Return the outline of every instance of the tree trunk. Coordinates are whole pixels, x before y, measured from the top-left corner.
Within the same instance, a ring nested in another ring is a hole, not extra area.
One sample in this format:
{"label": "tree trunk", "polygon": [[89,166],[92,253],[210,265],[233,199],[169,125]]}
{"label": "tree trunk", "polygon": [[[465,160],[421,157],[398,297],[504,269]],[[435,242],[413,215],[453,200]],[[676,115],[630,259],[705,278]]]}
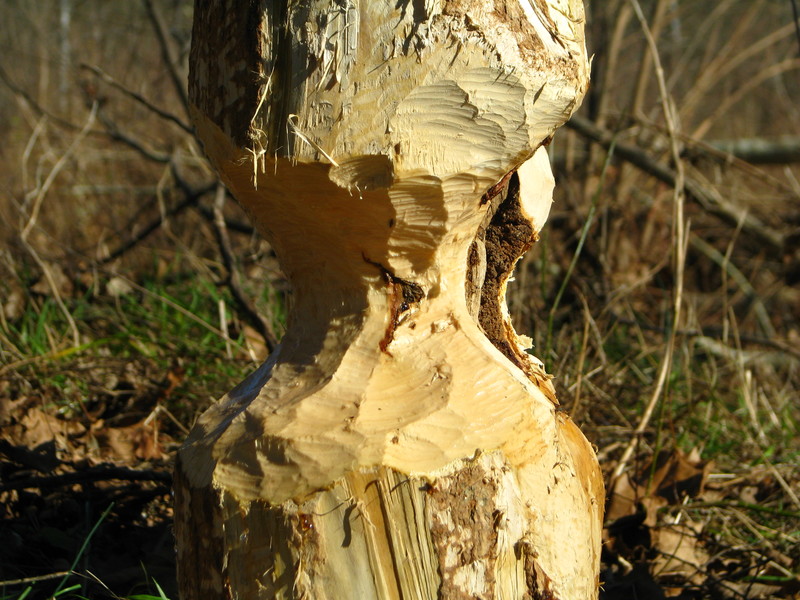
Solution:
{"label": "tree trunk", "polygon": [[503,295],[514,264],[536,239],[549,210],[553,182],[543,145],[579,105],[588,77],[580,0],[442,0],[270,2],[205,0],[196,2],[190,77],[191,109],[198,134],[213,165],[273,247],[294,290],[287,334],[265,364],[200,417],[177,459],[175,482],[179,581],[182,599],[255,598],[374,599],[547,598],[573,600],[596,598],[603,496],[601,477],[593,449],[558,404],[550,378],[509,323]]}

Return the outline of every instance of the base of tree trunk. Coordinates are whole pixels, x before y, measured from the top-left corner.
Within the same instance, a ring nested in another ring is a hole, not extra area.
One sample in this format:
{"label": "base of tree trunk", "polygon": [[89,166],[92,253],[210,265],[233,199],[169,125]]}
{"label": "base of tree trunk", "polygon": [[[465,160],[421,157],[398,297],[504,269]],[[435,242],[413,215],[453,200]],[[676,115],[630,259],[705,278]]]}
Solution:
{"label": "base of tree trunk", "polygon": [[[538,516],[522,495],[512,467],[498,451],[451,463],[436,476],[412,477],[388,468],[365,469],[350,473],[302,502],[287,501],[277,507],[263,501],[241,502],[229,493],[209,488],[192,488],[179,465],[175,472],[176,534],[179,538],[194,530],[210,531],[211,536],[199,538],[199,544],[179,547],[180,597],[184,600],[217,598],[280,599],[433,599],[516,599],[589,598],[595,594],[597,581],[586,581],[583,587],[564,594],[553,584],[539,557],[554,550],[538,546],[532,523]],[[585,552],[597,552],[574,539],[572,549],[558,548],[559,560],[567,571],[586,562]],[[602,511],[602,504],[592,507],[595,516]]]}

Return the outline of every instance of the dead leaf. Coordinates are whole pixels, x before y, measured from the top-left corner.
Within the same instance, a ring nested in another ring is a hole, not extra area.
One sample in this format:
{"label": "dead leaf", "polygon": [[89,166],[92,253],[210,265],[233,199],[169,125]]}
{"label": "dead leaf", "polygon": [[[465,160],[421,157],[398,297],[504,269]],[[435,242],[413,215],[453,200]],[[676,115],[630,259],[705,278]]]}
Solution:
{"label": "dead leaf", "polygon": [[244,358],[249,359],[257,362],[261,362],[265,360],[269,353],[264,339],[255,329],[248,325],[244,325],[243,330],[245,341],[245,346],[239,354]]}
{"label": "dead leaf", "polygon": [[654,494],[662,497],[670,504],[679,503],[685,496],[696,497],[702,493],[713,462],[701,460],[696,449],[692,450],[688,456],[676,448],[675,450],[660,452],[655,462],[656,467],[651,481],[647,482],[645,476],[651,469],[646,469],[640,474],[639,483],[647,485],[650,489],[655,490]]}
{"label": "dead leaf", "polygon": [[635,514],[640,497],[637,487],[632,481],[627,473],[622,473],[614,482],[613,486],[608,492],[608,501],[605,518],[608,523],[612,523],[623,517]]}
{"label": "dead leaf", "polygon": [[133,464],[143,460],[160,460],[165,456],[162,447],[161,438],[166,436],[158,431],[152,423],[146,424],[143,420],[138,423],[129,426],[119,427],[103,427],[97,430],[95,437],[97,441],[99,453],[103,459],[118,463]]}
{"label": "dead leaf", "polygon": [[127,280],[118,276],[114,276],[106,284],[106,290],[107,294],[115,298],[130,294],[132,293],[134,289]]}
{"label": "dead leaf", "polygon": [[22,416],[13,424],[5,426],[3,432],[3,437],[13,445],[35,448],[48,442],[54,442],[59,450],[70,450],[69,438],[84,433],[85,429],[78,421],[64,420],[43,411],[35,407],[28,407]]}
{"label": "dead leaf", "polygon": [[24,293],[20,288],[16,287],[6,294],[6,300],[1,307],[6,320],[13,321],[21,317],[25,310],[26,298]]}
{"label": "dead leaf", "polygon": [[690,583],[699,586],[704,583],[704,570],[709,558],[700,539],[701,527],[689,521],[684,513],[680,523],[663,524],[666,507],[682,503],[686,497],[696,497],[703,492],[711,466],[710,462],[702,460],[696,450],[686,455],[678,449],[661,453],[633,474],[624,473],[615,480],[609,494],[607,509],[607,525],[604,534],[607,550],[618,555],[622,564],[638,561],[650,561],[650,571],[656,580],[664,580],[666,597],[673,597],[683,592],[677,587],[672,591],[669,586],[670,580]]}
{"label": "dead leaf", "polygon": [[70,297],[74,290],[74,285],[72,280],[58,263],[50,263],[45,266],[48,272],[50,277],[43,276],[30,288],[32,292],[45,296],[50,296],[54,294],[53,285],[55,286],[55,292],[62,297]]}
{"label": "dead leaf", "polygon": [[710,558],[703,548],[699,538],[702,528],[699,524],[685,520],[679,524],[656,527],[651,529],[651,536],[653,548],[659,552],[653,562],[653,572],[657,577],[677,576],[696,585],[702,584],[705,578],[705,566]]}

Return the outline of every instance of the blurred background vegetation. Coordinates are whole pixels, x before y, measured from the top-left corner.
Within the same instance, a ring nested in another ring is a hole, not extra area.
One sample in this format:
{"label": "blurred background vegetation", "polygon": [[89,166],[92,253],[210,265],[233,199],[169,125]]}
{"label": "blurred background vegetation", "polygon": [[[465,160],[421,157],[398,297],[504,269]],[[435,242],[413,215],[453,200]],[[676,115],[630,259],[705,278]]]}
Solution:
{"label": "blurred background vegetation", "polygon": [[[534,338],[535,352],[553,374],[561,401],[596,446],[612,492],[604,566],[604,598],[790,598],[800,590],[800,443],[800,53],[791,0],[608,0],[587,2],[587,33],[592,62],[592,84],[581,110],[549,147],[557,181],[555,204],[541,240],[521,261],[507,296],[517,330]],[[170,457],[197,415],[258,365],[280,335],[291,295],[270,247],[255,234],[244,214],[220,187],[191,131],[185,100],[192,13],[190,0],[5,0],[0,6],[0,353],[0,496],[3,506],[0,597],[175,597],[169,498]],[[678,525],[683,554],[667,546]]]}

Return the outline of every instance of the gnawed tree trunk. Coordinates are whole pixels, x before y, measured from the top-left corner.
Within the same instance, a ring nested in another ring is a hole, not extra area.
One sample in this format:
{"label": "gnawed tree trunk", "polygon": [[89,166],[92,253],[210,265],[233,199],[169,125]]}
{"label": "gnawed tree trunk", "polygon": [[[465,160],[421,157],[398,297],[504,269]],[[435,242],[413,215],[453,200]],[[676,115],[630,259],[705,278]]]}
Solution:
{"label": "gnawed tree trunk", "polygon": [[189,92],[197,132],[213,165],[271,243],[295,292],[287,332],[270,360],[201,417],[179,455],[175,480],[179,581],[183,599],[256,598],[362,599],[553,598],[573,600],[596,597],[603,490],[594,450],[558,405],[549,376],[511,327],[505,307],[504,290],[516,259],[536,240],[551,204],[552,178],[543,145],[579,104],[588,80],[579,0],[442,0],[271,2],[205,0],[196,2]]}

